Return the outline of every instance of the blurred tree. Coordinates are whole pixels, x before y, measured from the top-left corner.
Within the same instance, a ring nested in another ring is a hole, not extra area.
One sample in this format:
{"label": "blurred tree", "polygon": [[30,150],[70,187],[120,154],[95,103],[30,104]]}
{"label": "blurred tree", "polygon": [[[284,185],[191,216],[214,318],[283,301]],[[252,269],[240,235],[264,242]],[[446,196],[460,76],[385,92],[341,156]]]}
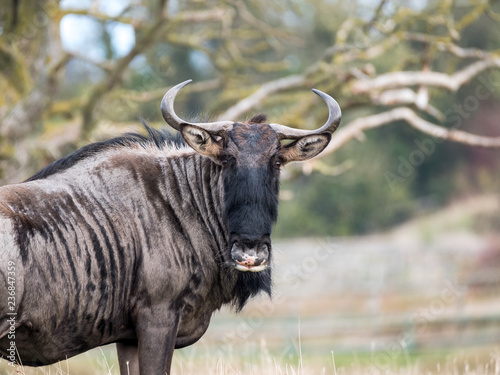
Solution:
{"label": "blurred tree", "polygon": [[[318,171],[326,177],[345,172],[340,179],[315,176],[309,188],[301,188],[300,182],[288,188],[306,199],[284,203],[291,221],[307,204],[317,222],[301,226],[310,234],[345,234],[381,228],[408,216],[415,210],[413,202],[432,195],[442,202],[454,189],[448,181],[467,165],[468,153],[475,161],[499,157],[500,131],[489,119],[498,115],[500,71],[500,4],[484,0],[454,1],[430,1],[411,7],[397,0],[364,1],[244,0],[227,1],[125,0],[121,3],[92,0],[87,2],[46,0],[9,0],[0,7],[0,153],[0,185],[22,180],[44,165],[90,141],[119,134],[143,116],[154,124],[162,122],[157,105],[169,86],[189,78],[196,80],[178,98],[179,112],[195,116],[200,109],[225,119],[242,120],[256,112],[268,111],[273,121],[307,129],[319,126],[326,116],[325,109],[308,89],[314,87],[334,95],[344,111],[344,122],[323,156],[299,167],[291,166],[284,172],[289,177]],[[489,148],[487,154],[473,153],[443,140]],[[342,225],[325,224],[326,217],[335,213]],[[475,115],[483,108],[490,108],[488,118]],[[387,125],[391,127],[364,135],[365,131]],[[361,154],[359,146],[349,140],[365,140]],[[63,30],[65,44],[61,39],[61,24],[70,27]],[[481,164],[496,169],[497,163]],[[356,159],[358,168],[350,168]],[[405,125],[415,130],[399,129]]]}

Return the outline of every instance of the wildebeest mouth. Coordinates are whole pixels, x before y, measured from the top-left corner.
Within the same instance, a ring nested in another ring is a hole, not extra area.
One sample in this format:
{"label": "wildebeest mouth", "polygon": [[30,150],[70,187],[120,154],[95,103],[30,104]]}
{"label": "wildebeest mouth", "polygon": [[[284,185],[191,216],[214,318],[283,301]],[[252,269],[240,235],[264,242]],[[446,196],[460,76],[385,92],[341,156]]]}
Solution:
{"label": "wildebeest mouth", "polygon": [[258,266],[248,266],[234,262],[233,264],[235,268],[236,269],[243,272],[259,272],[264,270],[268,268],[268,264],[262,264]]}

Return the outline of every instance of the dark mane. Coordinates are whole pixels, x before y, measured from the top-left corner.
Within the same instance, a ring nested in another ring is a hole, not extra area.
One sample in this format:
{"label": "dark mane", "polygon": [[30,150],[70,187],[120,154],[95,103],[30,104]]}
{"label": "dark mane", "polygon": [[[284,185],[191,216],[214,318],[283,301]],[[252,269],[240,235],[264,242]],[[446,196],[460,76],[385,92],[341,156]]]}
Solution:
{"label": "dark mane", "polygon": [[260,124],[265,122],[267,120],[267,116],[264,114],[256,114],[258,115],[254,115],[249,121],[249,123],[256,123]]}
{"label": "dark mane", "polygon": [[179,133],[172,134],[167,128],[159,130],[153,128],[143,122],[143,125],[147,133],[146,135],[135,133],[127,133],[122,136],[103,141],[93,143],[85,146],[71,154],[52,163],[42,169],[23,182],[32,181],[42,179],[68,169],[84,159],[91,157],[99,153],[113,148],[126,147],[134,145],[138,145],[142,147],[153,146],[161,150],[170,147],[183,147],[187,145]]}

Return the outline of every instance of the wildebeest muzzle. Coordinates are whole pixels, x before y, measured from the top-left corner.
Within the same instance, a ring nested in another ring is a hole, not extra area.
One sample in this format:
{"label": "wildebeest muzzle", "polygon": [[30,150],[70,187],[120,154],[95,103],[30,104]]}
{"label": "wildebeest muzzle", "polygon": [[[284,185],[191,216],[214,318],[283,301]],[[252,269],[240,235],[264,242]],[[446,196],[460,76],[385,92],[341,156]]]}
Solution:
{"label": "wildebeest muzzle", "polygon": [[269,236],[264,236],[261,238],[256,239],[238,235],[233,235],[232,238],[231,257],[235,263],[235,268],[240,271],[258,272],[268,268],[270,261],[270,254],[271,244]]}

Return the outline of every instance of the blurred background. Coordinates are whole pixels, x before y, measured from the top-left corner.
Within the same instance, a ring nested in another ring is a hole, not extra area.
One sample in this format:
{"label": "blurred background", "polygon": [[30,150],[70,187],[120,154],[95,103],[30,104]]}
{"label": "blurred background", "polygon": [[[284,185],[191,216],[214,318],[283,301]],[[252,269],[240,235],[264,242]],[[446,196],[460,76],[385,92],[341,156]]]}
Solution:
{"label": "blurred background", "polygon": [[[500,374],[500,12],[499,2],[480,0],[410,1],[376,0],[213,0],[2,0],[0,12],[0,185],[22,181],[44,166],[90,142],[140,130],[140,118],[155,127],[165,127],[158,106],[168,88],[187,79],[195,80],[179,94],[175,109],[183,118],[245,120],[257,113],[267,113],[269,121],[307,129],[320,127],[328,117],[326,105],[310,91],[314,87],[335,97],[343,111],[343,122],[326,151],[312,162],[287,166],[283,172],[279,220],[273,233],[275,257],[273,300],[263,296],[252,302],[238,315],[226,309],[216,314],[206,335],[196,345],[176,352],[174,363],[175,374],[453,373]],[[90,352],[47,370],[19,369],[30,373],[96,374],[119,373],[113,347]],[[12,369],[0,362],[0,373],[12,373]]]}

